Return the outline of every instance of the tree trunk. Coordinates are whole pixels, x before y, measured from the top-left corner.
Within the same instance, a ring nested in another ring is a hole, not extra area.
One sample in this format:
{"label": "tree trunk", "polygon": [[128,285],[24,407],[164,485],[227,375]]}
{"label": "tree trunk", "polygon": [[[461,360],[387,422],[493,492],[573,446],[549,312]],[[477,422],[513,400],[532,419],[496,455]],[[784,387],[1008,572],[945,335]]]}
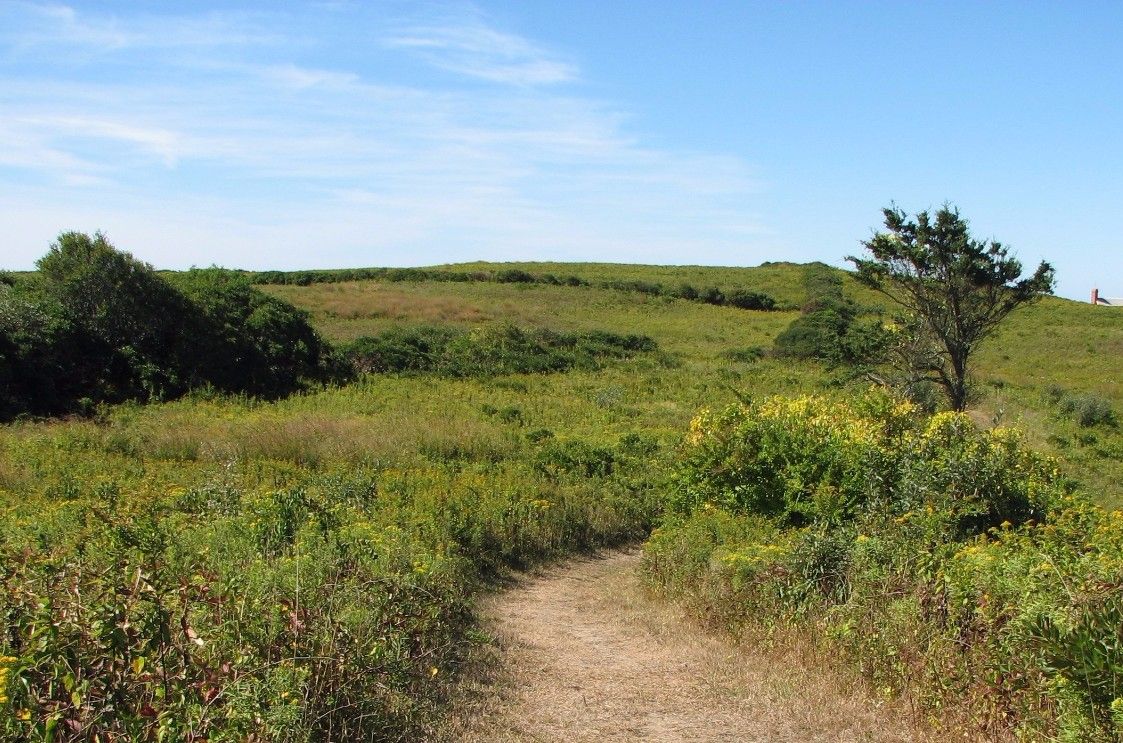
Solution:
{"label": "tree trunk", "polygon": [[949,398],[953,412],[962,412],[966,409],[967,399],[966,366],[966,357],[955,354],[951,358],[953,374],[952,383],[948,390]]}

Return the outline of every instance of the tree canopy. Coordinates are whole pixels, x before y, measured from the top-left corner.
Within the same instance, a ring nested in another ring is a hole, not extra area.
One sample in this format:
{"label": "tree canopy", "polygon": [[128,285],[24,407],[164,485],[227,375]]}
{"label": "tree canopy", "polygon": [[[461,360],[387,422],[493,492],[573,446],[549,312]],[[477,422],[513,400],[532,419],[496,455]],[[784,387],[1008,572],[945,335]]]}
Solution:
{"label": "tree canopy", "polygon": [[1000,242],[972,239],[968,223],[954,207],[946,204],[933,215],[923,210],[912,219],[895,205],[883,210],[886,232],[879,232],[863,244],[871,257],[847,257],[856,267],[858,280],[888,297],[907,312],[907,360],[916,374],[943,387],[953,410],[962,411],[967,403],[968,360],[980,342],[990,334],[1012,310],[1053,291],[1054,269],[1043,260],[1032,275],[1021,279],[1022,266]]}
{"label": "tree canopy", "polygon": [[217,268],[187,271],[168,280],[151,266],[114,247],[102,233],[63,232],[37,264],[38,272],[18,280],[0,280],[0,420],[17,416],[88,412],[96,402],[169,399],[201,386],[225,392],[273,397],[290,393],[309,381],[325,381],[343,374],[332,349],[311,327],[306,313],[253,287],[242,274]]}

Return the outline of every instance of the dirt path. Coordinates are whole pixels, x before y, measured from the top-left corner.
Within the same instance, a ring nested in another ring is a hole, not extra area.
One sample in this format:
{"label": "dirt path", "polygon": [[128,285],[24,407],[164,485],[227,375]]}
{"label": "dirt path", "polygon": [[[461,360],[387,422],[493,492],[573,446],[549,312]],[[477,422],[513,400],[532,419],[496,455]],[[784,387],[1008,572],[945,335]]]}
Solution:
{"label": "dirt path", "polygon": [[483,609],[500,647],[490,664],[495,676],[477,688],[450,737],[462,741],[564,741],[568,743],[599,741],[919,741],[916,731],[891,719],[889,713],[867,698],[840,690],[837,682],[790,654],[733,647],[687,623],[679,610],[647,598],[637,578],[639,552],[614,552],[565,564],[490,598]]}

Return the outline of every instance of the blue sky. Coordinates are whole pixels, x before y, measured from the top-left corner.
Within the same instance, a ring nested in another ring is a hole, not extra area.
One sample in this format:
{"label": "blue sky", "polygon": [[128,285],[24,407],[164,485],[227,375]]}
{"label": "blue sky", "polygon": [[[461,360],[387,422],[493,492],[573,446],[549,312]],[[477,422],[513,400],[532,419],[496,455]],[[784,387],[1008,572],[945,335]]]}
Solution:
{"label": "blue sky", "polygon": [[414,265],[473,260],[594,260],[675,264],[752,265],[768,260],[840,262],[880,225],[880,208],[894,201],[909,212],[953,202],[970,221],[976,234],[1009,244],[1029,268],[1044,257],[1058,267],[1058,294],[1084,300],[1094,284],[1106,295],[1123,295],[1123,244],[1117,227],[1123,194],[1123,3],[583,2],[322,2],[305,4],[155,3],[46,4],[0,1],[0,267],[28,269],[62,229],[104,230],[114,244],[162,268],[202,265],[266,268]]}

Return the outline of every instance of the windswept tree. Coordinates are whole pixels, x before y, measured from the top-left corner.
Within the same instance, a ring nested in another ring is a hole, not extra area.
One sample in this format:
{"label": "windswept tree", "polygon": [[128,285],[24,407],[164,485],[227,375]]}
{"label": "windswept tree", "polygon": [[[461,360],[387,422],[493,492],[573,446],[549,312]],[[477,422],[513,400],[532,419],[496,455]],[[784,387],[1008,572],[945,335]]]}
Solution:
{"label": "windswept tree", "polygon": [[1052,292],[1055,271],[1043,261],[1031,276],[1021,279],[1022,265],[997,241],[981,241],[971,238],[967,222],[954,207],[946,204],[933,215],[923,210],[912,219],[895,205],[883,210],[887,232],[879,232],[863,244],[871,257],[847,257],[857,268],[857,280],[885,295],[906,310],[906,359],[916,376],[942,386],[952,409],[961,412],[967,404],[968,360],[981,341],[991,334],[1011,311]]}

